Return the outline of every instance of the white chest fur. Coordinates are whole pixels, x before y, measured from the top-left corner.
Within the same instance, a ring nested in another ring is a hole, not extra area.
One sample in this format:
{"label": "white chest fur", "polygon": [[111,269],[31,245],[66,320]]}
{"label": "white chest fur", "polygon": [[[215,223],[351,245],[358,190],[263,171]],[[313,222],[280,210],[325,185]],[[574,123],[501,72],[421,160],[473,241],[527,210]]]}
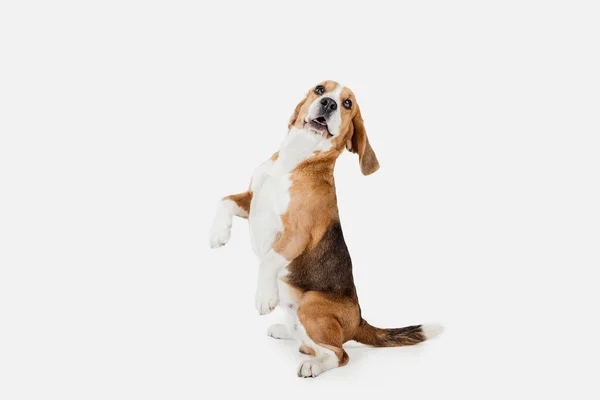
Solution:
{"label": "white chest fur", "polygon": [[331,148],[331,143],[327,140],[308,131],[292,128],[282,143],[277,160],[270,160],[259,166],[253,175],[251,189],[253,193],[250,210],[249,219],[250,234],[253,250],[258,257],[262,257],[271,249],[278,234],[282,232],[284,228],[280,217],[286,212],[290,201],[289,189],[291,184],[290,175],[299,163],[314,155],[316,151],[325,151]]}

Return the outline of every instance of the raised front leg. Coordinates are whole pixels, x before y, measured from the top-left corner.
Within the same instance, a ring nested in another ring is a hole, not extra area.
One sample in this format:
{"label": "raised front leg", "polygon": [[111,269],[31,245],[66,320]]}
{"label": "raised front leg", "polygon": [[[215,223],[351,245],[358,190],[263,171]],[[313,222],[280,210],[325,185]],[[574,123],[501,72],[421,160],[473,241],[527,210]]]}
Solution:
{"label": "raised front leg", "polygon": [[210,248],[217,248],[222,246],[229,241],[233,215],[243,218],[247,218],[249,214],[252,195],[251,191],[241,193],[228,196],[224,198],[220,201],[212,227],[210,237]]}
{"label": "raised front leg", "polygon": [[286,218],[284,218],[284,224],[287,228],[273,247],[260,259],[259,272],[256,296],[256,307],[260,315],[269,314],[279,303],[278,276],[279,271],[288,266],[291,261],[292,261],[302,253],[308,244],[308,235],[301,231],[296,230],[286,223]]}
{"label": "raised front leg", "polygon": [[287,266],[291,262],[283,256],[271,249],[265,256],[261,257],[259,268],[257,287],[255,299],[255,306],[261,316],[269,313],[279,304],[279,296],[277,280],[277,275],[279,271]]}

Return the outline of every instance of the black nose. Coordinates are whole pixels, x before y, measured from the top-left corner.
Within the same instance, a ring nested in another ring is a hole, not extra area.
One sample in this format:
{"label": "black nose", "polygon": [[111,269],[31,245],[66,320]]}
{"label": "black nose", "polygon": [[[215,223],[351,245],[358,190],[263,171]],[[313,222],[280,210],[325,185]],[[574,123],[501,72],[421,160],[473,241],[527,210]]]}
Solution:
{"label": "black nose", "polygon": [[331,112],[336,110],[337,108],[337,103],[332,99],[328,97],[324,97],[321,101],[322,109],[325,113],[331,113]]}

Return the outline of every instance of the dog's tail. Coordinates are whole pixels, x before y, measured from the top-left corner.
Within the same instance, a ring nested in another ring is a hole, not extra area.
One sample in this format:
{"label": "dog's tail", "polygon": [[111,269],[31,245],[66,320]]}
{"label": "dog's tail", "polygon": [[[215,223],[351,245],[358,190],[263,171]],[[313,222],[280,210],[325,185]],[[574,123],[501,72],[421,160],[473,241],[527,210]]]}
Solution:
{"label": "dog's tail", "polygon": [[416,325],[400,328],[382,329],[371,326],[366,320],[362,319],[353,339],[361,343],[377,347],[392,347],[414,345],[437,336],[443,331],[443,326],[436,324]]}

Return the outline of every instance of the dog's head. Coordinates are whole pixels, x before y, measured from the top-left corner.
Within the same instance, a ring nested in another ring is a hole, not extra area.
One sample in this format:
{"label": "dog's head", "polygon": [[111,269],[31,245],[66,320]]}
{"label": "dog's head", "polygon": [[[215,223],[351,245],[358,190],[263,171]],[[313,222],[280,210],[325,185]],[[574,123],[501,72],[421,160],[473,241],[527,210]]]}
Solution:
{"label": "dog's head", "polygon": [[361,171],[365,176],[379,170],[379,164],[376,156],[369,143],[360,110],[354,94],[350,89],[332,81],[324,81],[309,90],[305,98],[297,105],[289,122],[289,130],[293,127],[306,130],[315,135],[321,136],[322,140],[330,141],[333,147],[341,151],[345,147],[350,151],[358,154]]}

